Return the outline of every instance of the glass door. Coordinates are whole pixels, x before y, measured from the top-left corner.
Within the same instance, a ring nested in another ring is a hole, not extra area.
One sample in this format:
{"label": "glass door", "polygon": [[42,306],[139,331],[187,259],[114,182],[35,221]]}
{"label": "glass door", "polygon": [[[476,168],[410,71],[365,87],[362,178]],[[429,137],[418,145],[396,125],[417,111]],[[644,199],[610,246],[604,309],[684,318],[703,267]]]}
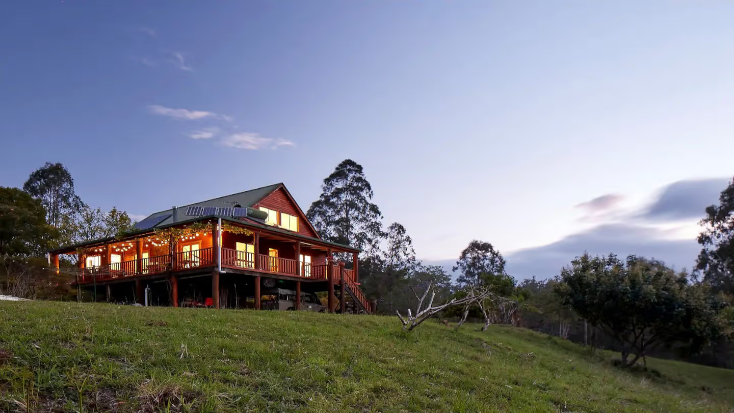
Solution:
{"label": "glass door", "polygon": [[188,268],[197,267],[199,264],[199,253],[200,245],[197,243],[193,244],[185,245],[182,247],[183,257],[183,263],[184,268]]}

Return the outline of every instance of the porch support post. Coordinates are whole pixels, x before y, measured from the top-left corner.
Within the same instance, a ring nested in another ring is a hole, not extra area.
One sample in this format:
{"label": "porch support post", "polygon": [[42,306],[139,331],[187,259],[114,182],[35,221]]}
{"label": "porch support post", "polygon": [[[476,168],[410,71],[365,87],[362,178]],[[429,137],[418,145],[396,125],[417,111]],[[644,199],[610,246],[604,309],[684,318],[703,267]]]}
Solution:
{"label": "porch support post", "polygon": [[298,311],[300,310],[301,302],[301,281],[296,281],[296,295],[295,306],[295,310]]}
{"label": "porch support post", "polygon": [[214,265],[218,272],[222,270],[221,260],[222,258],[222,249],[221,242],[221,238],[222,230],[220,225],[223,219],[219,218],[212,223],[212,253],[214,261]]}
{"label": "porch support post", "polygon": [[359,262],[358,255],[360,255],[356,252],[354,253],[353,254],[353,263],[352,268],[354,272],[354,281],[355,283],[359,283],[359,266],[358,268]]}
{"label": "porch support post", "polygon": [[80,253],[77,254],[78,258],[78,260],[77,265],[78,269],[84,269],[85,267],[85,262],[86,256],[80,252]]}
{"label": "porch support post", "polygon": [[219,309],[220,307],[219,287],[220,281],[220,275],[218,270],[214,268],[212,275],[212,292],[213,304],[214,308]]}
{"label": "porch support post", "polygon": [[[111,258],[112,248],[111,244],[107,244],[106,247],[106,255],[104,264],[107,265],[111,264]],[[111,270],[111,268],[108,268],[108,270]]]}
{"label": "porch support post", "polygon": [[178,276],[176,275],[172,275],[171,278],[172,301],[172,304],[174,308],[175,308],[179,307],[178,286]]}
{"label": "porch support post", "polygon": [[110,302],[111,300],[111,288],[109,284],[106,287],[106,302]]}
{"label": "porch support post", "polygon": [[327,253],[327,268],[328,290],[328,296],[327,303],[329,312],[334,312],[334,287],[333,260],[332,251],[330,248]]}
{"label": "porch support post", "polygon": [[213,257],[213,263],[217,270],[220,268],[219,263],[219,251],[220,247],[219,227],[217,220],[212,223],[212,235]]}
{"label": "porch support post", "polygon": [[59,274],[59,255],[57,254],[52,254],[50,257],[51,265],[54,270],[55,274]]}
{"label": "porch support post", "polygon": [[137,269],[136,273],[139,274],[143,274],[143,242],[142,238],[140,238],[136,240],[136,252],[137,258],[136,263]]}
{"label": "porch support post", "polygon": [[[254,258],[255,262],[254,263],[254,267],[256,270],[260,269],[259,250],[260,243],[259,242],[259,232],[255,232],[254,235]],[[257,302],[259,302],[259,298],[256,298]],[[258,287],[255,288],[259,288],[259,280],[258,282]]]}
{"label": "porch support post", "polygon": [[135,282],[136,298],[136,302],[140,304],[144,303],[144,298],[143,294],[144,294],[143,286],[140,280],[136,278]]}
{"label": "porch support post", "polygon": [[255,285],[255,309],[260,310],[261,308],[261,277],[258,275],[254,277]]}
{"label": "porch support post", "polygon": [[[301,245],[300,241],[297,241],[296,244],[296,257],[295,257],[297,262],[296,264],[296,268],[298,276],[303,276],[302,268],[301,255]],[[300,286],[300,281],[299,284]]]}
{"label": "porch support post", "polygon": [[346,292],[345,287],[345,279],[344,268],[345,264],[342,262],[339,263],[340,281],[340,296],[341,313],[344,314],[346,313],[346,303],[345,296]]}

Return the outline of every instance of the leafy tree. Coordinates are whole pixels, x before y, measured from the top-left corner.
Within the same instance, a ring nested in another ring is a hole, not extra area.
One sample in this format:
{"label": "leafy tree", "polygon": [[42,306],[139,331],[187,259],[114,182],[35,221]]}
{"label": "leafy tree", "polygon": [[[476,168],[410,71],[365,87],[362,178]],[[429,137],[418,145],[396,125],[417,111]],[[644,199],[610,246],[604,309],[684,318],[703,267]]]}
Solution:
{"label": "leafy tree", "polygon": [[[460,271],[461,275],[457,278],[457,282],[460,287],[473,286],[478,286],[488,282],[509,282],[505,270],[505,266],[506,262],[500,252],[493,247],[490,243],[477,240],[473,240],[462,252],[456,264],[453,268],[453,271]],[[514,287],[514,279],[511,286]]]}
{"label": "leafy tree", "polygon": [[126,212],[117,210],[114,206],[109,212],[105,213],[99,208],[94,208],[84,205],[79,212],[79,213],[73,216],[66,215],[62,217],[62,223],[60,244],[68,245],[90,241],[105,238],[120,236],[133,230],[134,226],[132,221]]}
{"label": "leafy tree", "polygon": [[518,285],[518,290],[521,290],[526,298],[521,309],[523,326],[542,330],[547,333],[556,334],[564,339],[568,338],[570,329],[572,325],[581,321],[579,318],[568,305],[564,304],[562,298],[554,292],[556,285],[560,282],[557,278],[546,280],[538,280],[534,277],[531,279],[526,279]]}
{"label": "leafy tree", "polygon": [[55,235],[55,231],[46,223],[46,212],[40,201],[34,199],[28,194],[16,188],[0,187],[0,256],[20,256],[41,255],[47,247],[49,242]]}
{"label": "leafy tree", "polygon": [[348,159],[341,162],[329,176],[323,181],[321,194],[318,200],[311,205],[306,215],[322,237],[326,240],[352,246],[365,251],[369,254],[377,250],[380,241],[384,236],[381,223],[382,215],[377,205],[371,202],[373,195],[373,191],[364,174],[362,166]]}
{"label": "leafy tree", "polygon": [[420,264],[417,260],[411,238],[404,227],[398,223],[392,223],[386,233],[385,249],[379,255],[369,256],[365,259],[365,265],[360,267],[360,272],[365,291],[369,297],[378,300],[378,307],[390,312],[398,305],[405,303],[409,297],[413,297],[413,293],[409,289],[409,283],[404,282],[412,277]]}
{"label": "leafy tree", "polygon": [[706,217],[699,223],[705,230],[698,236],[698,241],[703,247],[697,260],[696,274],[703,273],[705,281],[711,284],[715,290],[734,294],[734,178],[720,196],[720,205],[712,205],[706,208]]}
{"label": "leafy tree", "polygon": [[74,188],[74,181],[67,169],[60,163],[51,164],[47,162],[44,166],[33,172],[23,186],[23,190],[35,198],[40,200],[44,208],[47,215],[47,222],[55,228],[59,228],[64,215],[72,215],[80,210],[84,205],[80,197],[76,195]]}
{"label": "leafy tree", "polygon": [[434,265],[424,266],[426,265],[419,264],[413,273],[410,279],[411,283],[418,286],[421,289],[425,289],[426,286],[432,283],[434,292],[436,292],[436,299],[439,303],[447,300],[451,297],[453,290],[452,277],[443,267]]}
{"label": "leafy tree", "polygon": [[416,254],[412,242],[412,238],[408,235],[406,230],[403,225],[396,222],[389,226],[386,233],[387,242],[386,247],[382,254],[384,265],[394,271],[404,272],[406,275],[417,268],[419,264],[416,258]]}
{"label": "leafy tree", "polygon": [[[653,348],[663,343],[686,342],[693,352],[700,350],[704,344],[721,336],[725,328],[721,310],[726,307],[726,303],[710,293],[706,284],[690,284],[685,273],[676,273],[659,261],[629,256],[625,263],[614,256],[593,258],[586,254],[573,260],[571,266],[563,269],[555,290],[566,305],[570,305],[574,311],[593,325],[616,339],[621,346],[622,362],[627,366],[633,365]],[[630,353],[635,356],[630,360]]]}

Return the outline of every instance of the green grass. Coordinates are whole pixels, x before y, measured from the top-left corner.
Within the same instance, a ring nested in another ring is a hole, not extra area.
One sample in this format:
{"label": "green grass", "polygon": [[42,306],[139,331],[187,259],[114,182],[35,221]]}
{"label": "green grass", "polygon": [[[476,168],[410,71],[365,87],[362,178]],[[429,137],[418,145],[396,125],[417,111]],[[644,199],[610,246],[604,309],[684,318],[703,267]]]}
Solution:
{"label": "green grass", "polygon": [[734,411],[734,371],[650,358],[651,373],[631,373],[612,366],[610,353],[592,352],[572,343],[523,329],[495,326],[482,334],[474,324],[457,331],[429,321],[412,333],[403,333],[395,317],[337,315],[296,312],[272,312],[155,308],[52,302],[0,302],[0,411],[22,411],[27,404],[34,411],[314,411],[438,411],[457,412],[520,411],[722,411]]}

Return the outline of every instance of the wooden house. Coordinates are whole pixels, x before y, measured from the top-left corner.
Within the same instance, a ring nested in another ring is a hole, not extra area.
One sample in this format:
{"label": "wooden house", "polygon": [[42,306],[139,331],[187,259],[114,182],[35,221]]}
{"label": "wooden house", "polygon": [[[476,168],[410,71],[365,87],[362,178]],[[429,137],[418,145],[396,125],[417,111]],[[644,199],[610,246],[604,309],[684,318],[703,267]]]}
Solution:
{"label": "wooden house", "polygon": [[[194,306],[210,306],[216,308],[265,308],[263,301],[278,300],[278,291],[293,302],[292,310],[304,309],[303,298],[326,294],[324,309],[331,311],[372,313],[372,306],[360,290],[357,249],[323,240],[316,231],[284,185],[281,183],[154,213],[136,224],[136,231],[123,236],[50,250],[51,263],[58,269],[60,254],[76,254],[79,260],[74,282],[79,288],[94,290],[94,294],[104,295],[106,300],[134,302],[147,305]],[[348,260],[338,262],[333,258],[336,253]]]}

